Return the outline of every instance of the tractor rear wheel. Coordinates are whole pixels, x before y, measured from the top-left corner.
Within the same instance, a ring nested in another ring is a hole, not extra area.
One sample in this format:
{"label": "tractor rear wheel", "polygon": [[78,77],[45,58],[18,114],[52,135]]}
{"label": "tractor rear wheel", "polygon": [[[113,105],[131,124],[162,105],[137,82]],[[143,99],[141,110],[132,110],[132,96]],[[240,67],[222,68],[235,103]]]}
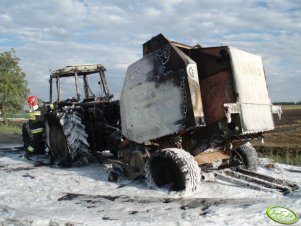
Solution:
{"label": "tractor rear wheel", "polygon": [[146,179],[148,184],[152,186],[159,187],[167,187],[171,190],[176,191],[195,192],[198,188],[201,181],[201,171],[197,163],[194,159],[193,156],[184,150],[175,148],[166,148],[168,149],[157,150],[148,160],[145,166]]}
{"label": "tractor rear wheel", "polygon": [[81,166],[87,164],[88,162],[87,158],[89,154],[88,150],[89,146],[87,139],[87,135],[85,131],[85,126],[82,124],[80,115],[72,108],[67,108],[60,114],[60,118],[59,120],[52,117],[48,120],[48,124],[46,128],[49,128],[48,137],[47,141],[50,148],[51,154],[54,160],[58,162],[59,165],[70,167],[73,166]]}
{"label": "tractor rear wheel", "polygon": [[67,165],[71,164],[71,159],[69,159],[68,152],[69,152],[67,144],[67,141],[63,132],[63,130],[61,126],[56,124],[52,124],[50,128],[50,135],[49,139],[50,143],[52,157],[61,164],[67,164]]}

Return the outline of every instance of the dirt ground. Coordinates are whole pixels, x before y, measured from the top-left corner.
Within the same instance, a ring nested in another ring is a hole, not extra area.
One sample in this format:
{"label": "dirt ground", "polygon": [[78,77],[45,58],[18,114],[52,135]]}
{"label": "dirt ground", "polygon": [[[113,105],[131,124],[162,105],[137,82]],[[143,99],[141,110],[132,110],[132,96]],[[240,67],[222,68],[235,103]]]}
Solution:
{"label": "dirt ground", "polygon": [[301,148],[301,109],[297,109],[295,110],[285,110],[282,115],[281,120],[279,120],[277,115],[274,115],[275,129],[275,130],[267,132],[264,135],[265,139],[264,140],[264,145],[259,142],[255,142],[253,143],[257,146],[287,147],[296,148]]}
{"label": "dirt ground", "polygon": [[275,115],[274,119],[275,123],[276,129],[270,132],[266,133],[265,137],[266,139],[267,145],[275,146],[296,147],[301,147],[301,109],[297,109],[295,110],[285,110],[282,116],[280,121],[278,118],[279,117]]}
{"label": "dirt ground", "polygon": [[277,115],[274,115],[275,130],[264,133],[264,141],[263,145],[260,141],[254,141],[252,142],[260,156],[265,157],[271,158],[278,162],[301,166],[301,109],[294,109],[292,110],[284,110],[280,121]]}

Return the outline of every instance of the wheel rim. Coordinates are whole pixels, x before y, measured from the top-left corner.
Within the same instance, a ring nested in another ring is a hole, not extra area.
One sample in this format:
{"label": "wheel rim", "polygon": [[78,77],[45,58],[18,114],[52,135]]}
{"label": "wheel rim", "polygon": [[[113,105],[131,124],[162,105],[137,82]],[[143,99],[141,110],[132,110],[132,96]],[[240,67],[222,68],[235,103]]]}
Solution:
{"label": "wheel rim", "polygon": [[67,159],[68,149],[64,133],[60,127],[56,125],[52,125],[50,129],[50,141],[51,149],[54,159],[58,160],[59,161],[63,161]]}
{"label": "wheel rim", "polygon": [[152,173],[154,180],[158,187],[169,186],[170,189],[176,191],[184,190],[185,188],[184,180],[182,180],[181,172],[180,171],[177,166],[173,161],[169,159],[159,158],[154,158],[152,164]]}

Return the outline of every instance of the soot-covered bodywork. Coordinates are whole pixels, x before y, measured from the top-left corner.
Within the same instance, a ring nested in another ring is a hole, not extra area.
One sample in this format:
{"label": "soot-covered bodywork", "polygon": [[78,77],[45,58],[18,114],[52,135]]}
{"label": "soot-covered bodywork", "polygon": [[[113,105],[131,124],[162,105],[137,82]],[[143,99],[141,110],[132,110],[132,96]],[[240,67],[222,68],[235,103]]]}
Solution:
{"label": "soot-covered bodywork", "polygon": [[[53,158],[61,164],[76,165],[82,165],[87,163],[87,158],[90,152],[95,155],[99,152],[109,149],[115,151],[121,140],[120,124],[119,105],[119,101],[114,100],[106,81],[105,72],[105,68],[102,64],[87,65],[81,65],[67,66],[52,72],[50,76],[50,95],[51,107],[46,116],[46,133],[47,143]],[[72,93],[75,89],[75,95],[64,99],[64,95]],[[51,101],[56,97],[55,102]]]}
{"label": "soot-covered bodywork", "polygon": [[[274,129],[272,113],[277,109],[279,114],[282,109],[273,107],[269,98],[265,76],[261,57],[229,46],[224,46],[204,48],[199,45],[191,46],[171,41],[160,34],[143,44],[143,58],[128,67],[120,100],[120,112],[122,133],[133,145],[147,150],[148,155],[145,167],[145,176],[148,182],[159,187],[168,186],[173,190],[184,190],[195,191],[201,175],[200,170],[221,169],[241,166],[249,170],[256,170],[257,164],[257,152],[248,141],[263,137],[263,132]],[[133,168],[139,164],[128,163]]]}
{"label": "soot-covered bodywork", "polygon": [[[161,35],[155,40],[151,44],[152,49],[145,51],[143,58],[130,66],[127,71],[120,101],[121,109],[122,132],[128,138],[139,143],[176,133],[192,127],[202,126],[204,123],[203,104],[202,106],[201,91],[198,76],[198,72],[196,63],[174,45]],[[148,42],[143,47],[147,48]]]}
{"label": "soot-covered bodywork", "polygon": [[203,48],[199,45],[191,46],[170,41],[160,34],[143,45],[143,58],[128,67],[120,101],[121,112],[122,130],[124,136],[138,143],[169,136],[182,135],[189,149],[198,147],[210,142],[216,146],[227,143],[228,144],[235,139],[259,138],[263,132],[274,129],[272,114],[272,105],[269,98],[261,57],[227,46]]}

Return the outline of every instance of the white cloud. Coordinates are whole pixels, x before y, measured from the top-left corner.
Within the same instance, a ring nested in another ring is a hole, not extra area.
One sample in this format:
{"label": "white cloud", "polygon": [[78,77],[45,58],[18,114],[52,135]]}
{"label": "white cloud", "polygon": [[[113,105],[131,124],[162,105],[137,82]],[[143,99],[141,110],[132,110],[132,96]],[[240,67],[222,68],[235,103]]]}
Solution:
{"label": "white cloud", "polygon": [[159,33],[165,34],[168,38],[189,44],[194,44],[198,43],[204,46],[225,45],[232,45],[262,56],[264,61],[271,95],[273,100],[283,100],[295,98],[295,102],[301,99],[301,89],[292,89],[300,76],[301,67],[299,63],[301,59],[301,6],[300,1],[294,0],[283,1],[277,0],[256,1],[250,0],[206,0],[202,1],[194,0],[178,0],[166,1],[158,0],[146,1],[134,0],[129,2],[118,0],[107,1],[87,0],[21,1],[2,0],[0,11],[0,51],[4,51],[14,47],[22,61],[22,65],[28,76],[32,91],[37,89],[37,94],[46,98],[49,69],[55,69],[69,64],[86,63],[103,63],[107,68],[108,78],[114,92],[119,93],[121,88],[127,65],[132,63],[142,56],[142,44],[149,39]]}

